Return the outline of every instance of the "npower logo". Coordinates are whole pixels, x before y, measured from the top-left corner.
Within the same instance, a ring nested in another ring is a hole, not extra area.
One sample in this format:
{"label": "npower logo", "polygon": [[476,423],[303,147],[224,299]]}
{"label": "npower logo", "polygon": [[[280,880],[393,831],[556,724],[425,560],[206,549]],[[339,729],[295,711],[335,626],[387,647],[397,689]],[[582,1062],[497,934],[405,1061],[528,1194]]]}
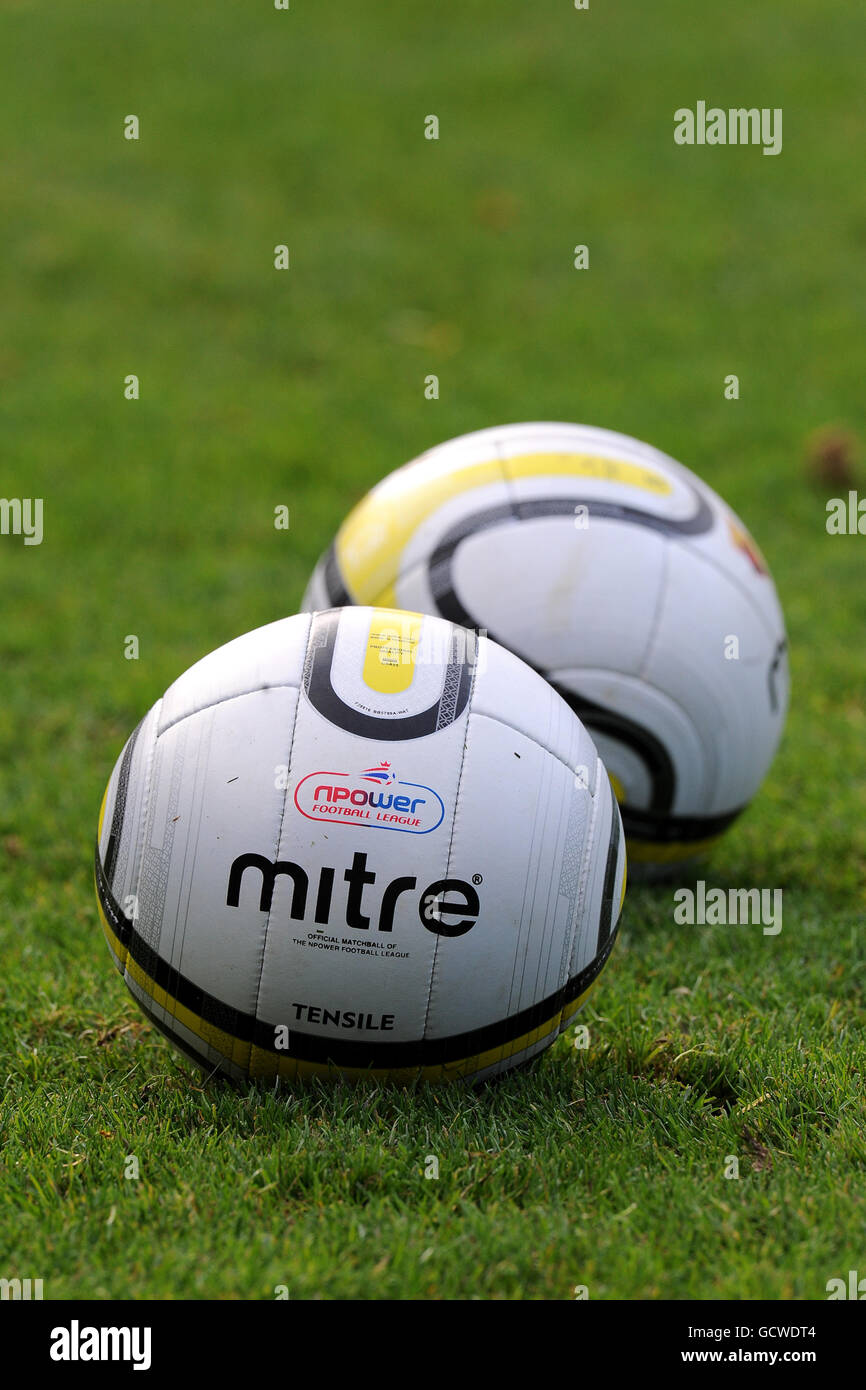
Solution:
{"label": "npower logo", "polygon": [[308,818],[320,821],[345,823],[417,834],[429,833],[440,825],[444,817],[444,804],[439,794],[427,785],[400,780],[387,761],[368,768],[356,773],[317,771],[304,776],[295,788],[294,801],[297,809]]}

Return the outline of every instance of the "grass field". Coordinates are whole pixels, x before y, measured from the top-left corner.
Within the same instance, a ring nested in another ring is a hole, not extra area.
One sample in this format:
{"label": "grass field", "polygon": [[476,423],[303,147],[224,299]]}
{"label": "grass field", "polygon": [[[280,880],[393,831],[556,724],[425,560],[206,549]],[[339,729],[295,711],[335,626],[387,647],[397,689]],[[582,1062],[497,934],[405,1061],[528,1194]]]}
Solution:
{"label": "grass field", "polygon": [[[16,0],[3,6],[0,111],[3,248],[0,292],[0,494],[44,499],[44,543],[0,535],[0,928],[2,943],[0,1276],[43,1277],[47,1298],[271,1298],[280,1284],[295,1298],[570,1298],[579,1284],[594,1298],[824,1299],[827,1279],[866,1268],[863,957],[866,880],[866,539],[825,533],[826,496],[803,465],[813,431],[830,425],[864,435],[866,211],[861,95],[866,13],[854,0],[741,0],[700,11],[688,0],[628,0],[578,13],[566,0],[444,0],[435,6],[212,3],[198,8],[75,0],[57,8]],[[174,677],[215,645],[296,609],[309,570],[349,505],[381,475],[439,440],[496,422],[549,418],[595,423],[646,438],[700,472],[744,517],[772,565],[790,630],[793,702],[783,746],[762,793],[700,873],[712,884],[784,889],[784,930],[674,926],[671,886],[629,890],[620,943],[588,1010],[589,1049],[561,1040],[530,1069],[481,1091],[341,1087],[244,1094],[201,1081],[142,1019],[111,966],[92,901],[92,846],[102,786],[130,729]],[[697,102],[784,108],[784,149],[676,147],[672,112]],[[575,244],[590,246],[590,269],[572,268]],[[290,246],[291,269],[274,270],[276,244]],[[439,142],[422,138],[427,114],[440,117]],[[140,116],[140,140],[122,138],[127,114]],[[290,507],[290,530],[273,529],[276,505]],[[740,400],[723,396],[728,373],[740,376]],[[440,399],[424,399],[426,375],[440,377]],[[135,373],[141,399],[124,399],[124,378]],[[140,659],[123,659],[127,635],[139,637]],[[740,1180],[724,1179],[727,1155],[739,1157]],[[138,1156],[140,1179],[124,1178],[126,1156]],[[424,1179],[427,1155],[439,1158],[439,1180]]]}

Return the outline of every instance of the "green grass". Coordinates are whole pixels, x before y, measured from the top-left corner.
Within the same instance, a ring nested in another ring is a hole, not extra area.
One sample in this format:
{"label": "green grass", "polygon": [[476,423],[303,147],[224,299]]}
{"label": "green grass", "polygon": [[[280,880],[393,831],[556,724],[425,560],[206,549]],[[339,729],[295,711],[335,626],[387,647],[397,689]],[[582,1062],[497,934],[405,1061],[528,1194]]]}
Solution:
{"label": "green grass", "polygon": [[[284,1284],[292,1297],[570,1298],[579,1283],[595,1298],[824,1298],[827,1279],[866,1267],[862,922],[866,905],[865,539],[825,534],[824,492],[804,472],[806,441],[818,426],[863,432],[866,188],[862,175],[862,5],[821,0],[740,0],[697,17],[691,0],[633,0],[576,13],[565,0],[446,0],[435,6],[293,4],[288,14],[226,0],[189,13],[165,0],[147,6],[76,0],[45,15],[32,0],[4,5],[0,117],[4,245],[0,278],[0,495],[45,498],[44,545],[0,536],[0,895],[2,946],[0,1276],[43,1277],[48,1297],[270,1298]],[[130,728],[175,676],[216,644],[295,609],[310,567],[349,505],[382,474],[439,440],[487,424],[524,418],[574,419],[635,433],[678,456],[726,496],[757,536],[776,576],[791,636],[793,703],[783,747],[762,793],[700,873],[713,885],[782,887],[784,929],[675,927],[671,887],[631,889],[619,946],[586,1015],[591,1047],[579,1052],[563,1039],[530,1069],[481,1091],[336,1087],[244,1094],[200,1080],[143,1021],[112,970],[93,907],[90,865],[97,807],[107,775]],[[784,107],[784,150],[676,148],[672,112],[697,102]],[[292,270],[273,271],[273,246],[290,245]],[[590,271],[571,269],[575,243],[590,245]],[[121,139],[127,113],[141,116],[140,142]],[[440,116],[440,142],[422,140],[426,114]],[[140,375],[141,400],[123,400],[123,379]],[[278,503],[291,507],[289,533],[272,528]],[[742,398],[724,400],[723,378],[738,373]],[[426,374],[440,375],[440,400],[423,399]],[[140,660],[123,660],[124,637],[139,636]],[[740,1180],[725,1180],[726,1155],[739,1157]],[[139,1157],[140,1179],[123,1178],[128,1154]],[[439,1179],[424,1179],[426,1156],[439,1158]]]}

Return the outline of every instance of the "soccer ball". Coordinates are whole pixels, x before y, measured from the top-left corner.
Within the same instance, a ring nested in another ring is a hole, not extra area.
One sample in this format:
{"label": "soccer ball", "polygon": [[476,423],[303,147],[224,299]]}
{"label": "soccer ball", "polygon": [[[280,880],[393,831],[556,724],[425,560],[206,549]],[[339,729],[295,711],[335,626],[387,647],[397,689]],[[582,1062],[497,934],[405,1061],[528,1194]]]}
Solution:
{"label": "soccer ball", "polygon": [[99,818],[95,872],[102,925],[116,965],[145,1014],[200,1066],[238,1079],[366,1074],[398,1081],[490,1078],[548,1047],[572,1019],[599,975],[614,944],[625,885],[625,854],[620,817],[607,775],[585,727],[546,682],[512,654],[441,619],[363,607],[286,618],[238,638],[196,663],[157,701],[127,742],[109,780]]}
{"label": "soccer ball", "polygon": [[621,806],[631,865],[652,877],[706,850],[752,799],[769,767],[781,735],[789,695],[784,620],[766,563],[742,523],[718,496],[686,468],[649,446],[607,430],[542,422],[482,430],[442,444],[387,477],[356,506],[315,570],[302,607],[378,602],[438,615],[474,629],[481,629],[542,673],[590,729],[614,784]]}

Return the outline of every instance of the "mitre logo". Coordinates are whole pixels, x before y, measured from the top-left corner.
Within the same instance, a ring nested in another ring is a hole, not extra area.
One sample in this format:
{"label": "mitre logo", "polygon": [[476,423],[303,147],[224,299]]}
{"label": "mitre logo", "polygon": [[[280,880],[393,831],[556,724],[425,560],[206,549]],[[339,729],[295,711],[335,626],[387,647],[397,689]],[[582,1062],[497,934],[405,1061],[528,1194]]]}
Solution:
{"label": "mitre logo", "polygon": [[[367,931],[375,921],[378,932],[391,933],[394,925],[395,906],[403,894],[418,889],[416,876],[399,876],[377,890],[377,871],[367,869],[367,853],[355,851],[351,867],[344,869],[342,879],[348,886],[342,905],[346,927]],[[292,882],[289,917],[295,920],[306,920],[311,885],[310,875],[299,863],[287,860],[270,861],[257,853],[251,852],[237,856],[230,868],[226,899],[227,907],[239,908],[244,875],[250,870],[261,877],[252,879],[258,890],[258,911],[271,913],[277,879],[284,876]],[[416,910],[424,927],[432,933],[449,937],[462,936],[474,926],[481,912],[480,899],[475,885],[481,882],[481,875],[473,875],[473,882],[455,878],[434,880],[419,893]],[[330,926],[336,867],[321,866],[315,890],[314,922],[321,926]],[[247,892],[246,905],[257,900]],[[365,901],[368,886],[371,891]]]}
{"label": "mitre logo", "polygon": [[306,775],[297,784],[294,794],[295,806],[305,817],[316,820],[419,834],[429,833],[440,825],[444,817],[444,804],[439,794],[427,785],[400,779],[388,761],[384,761],[355,773],[320,770]]}

